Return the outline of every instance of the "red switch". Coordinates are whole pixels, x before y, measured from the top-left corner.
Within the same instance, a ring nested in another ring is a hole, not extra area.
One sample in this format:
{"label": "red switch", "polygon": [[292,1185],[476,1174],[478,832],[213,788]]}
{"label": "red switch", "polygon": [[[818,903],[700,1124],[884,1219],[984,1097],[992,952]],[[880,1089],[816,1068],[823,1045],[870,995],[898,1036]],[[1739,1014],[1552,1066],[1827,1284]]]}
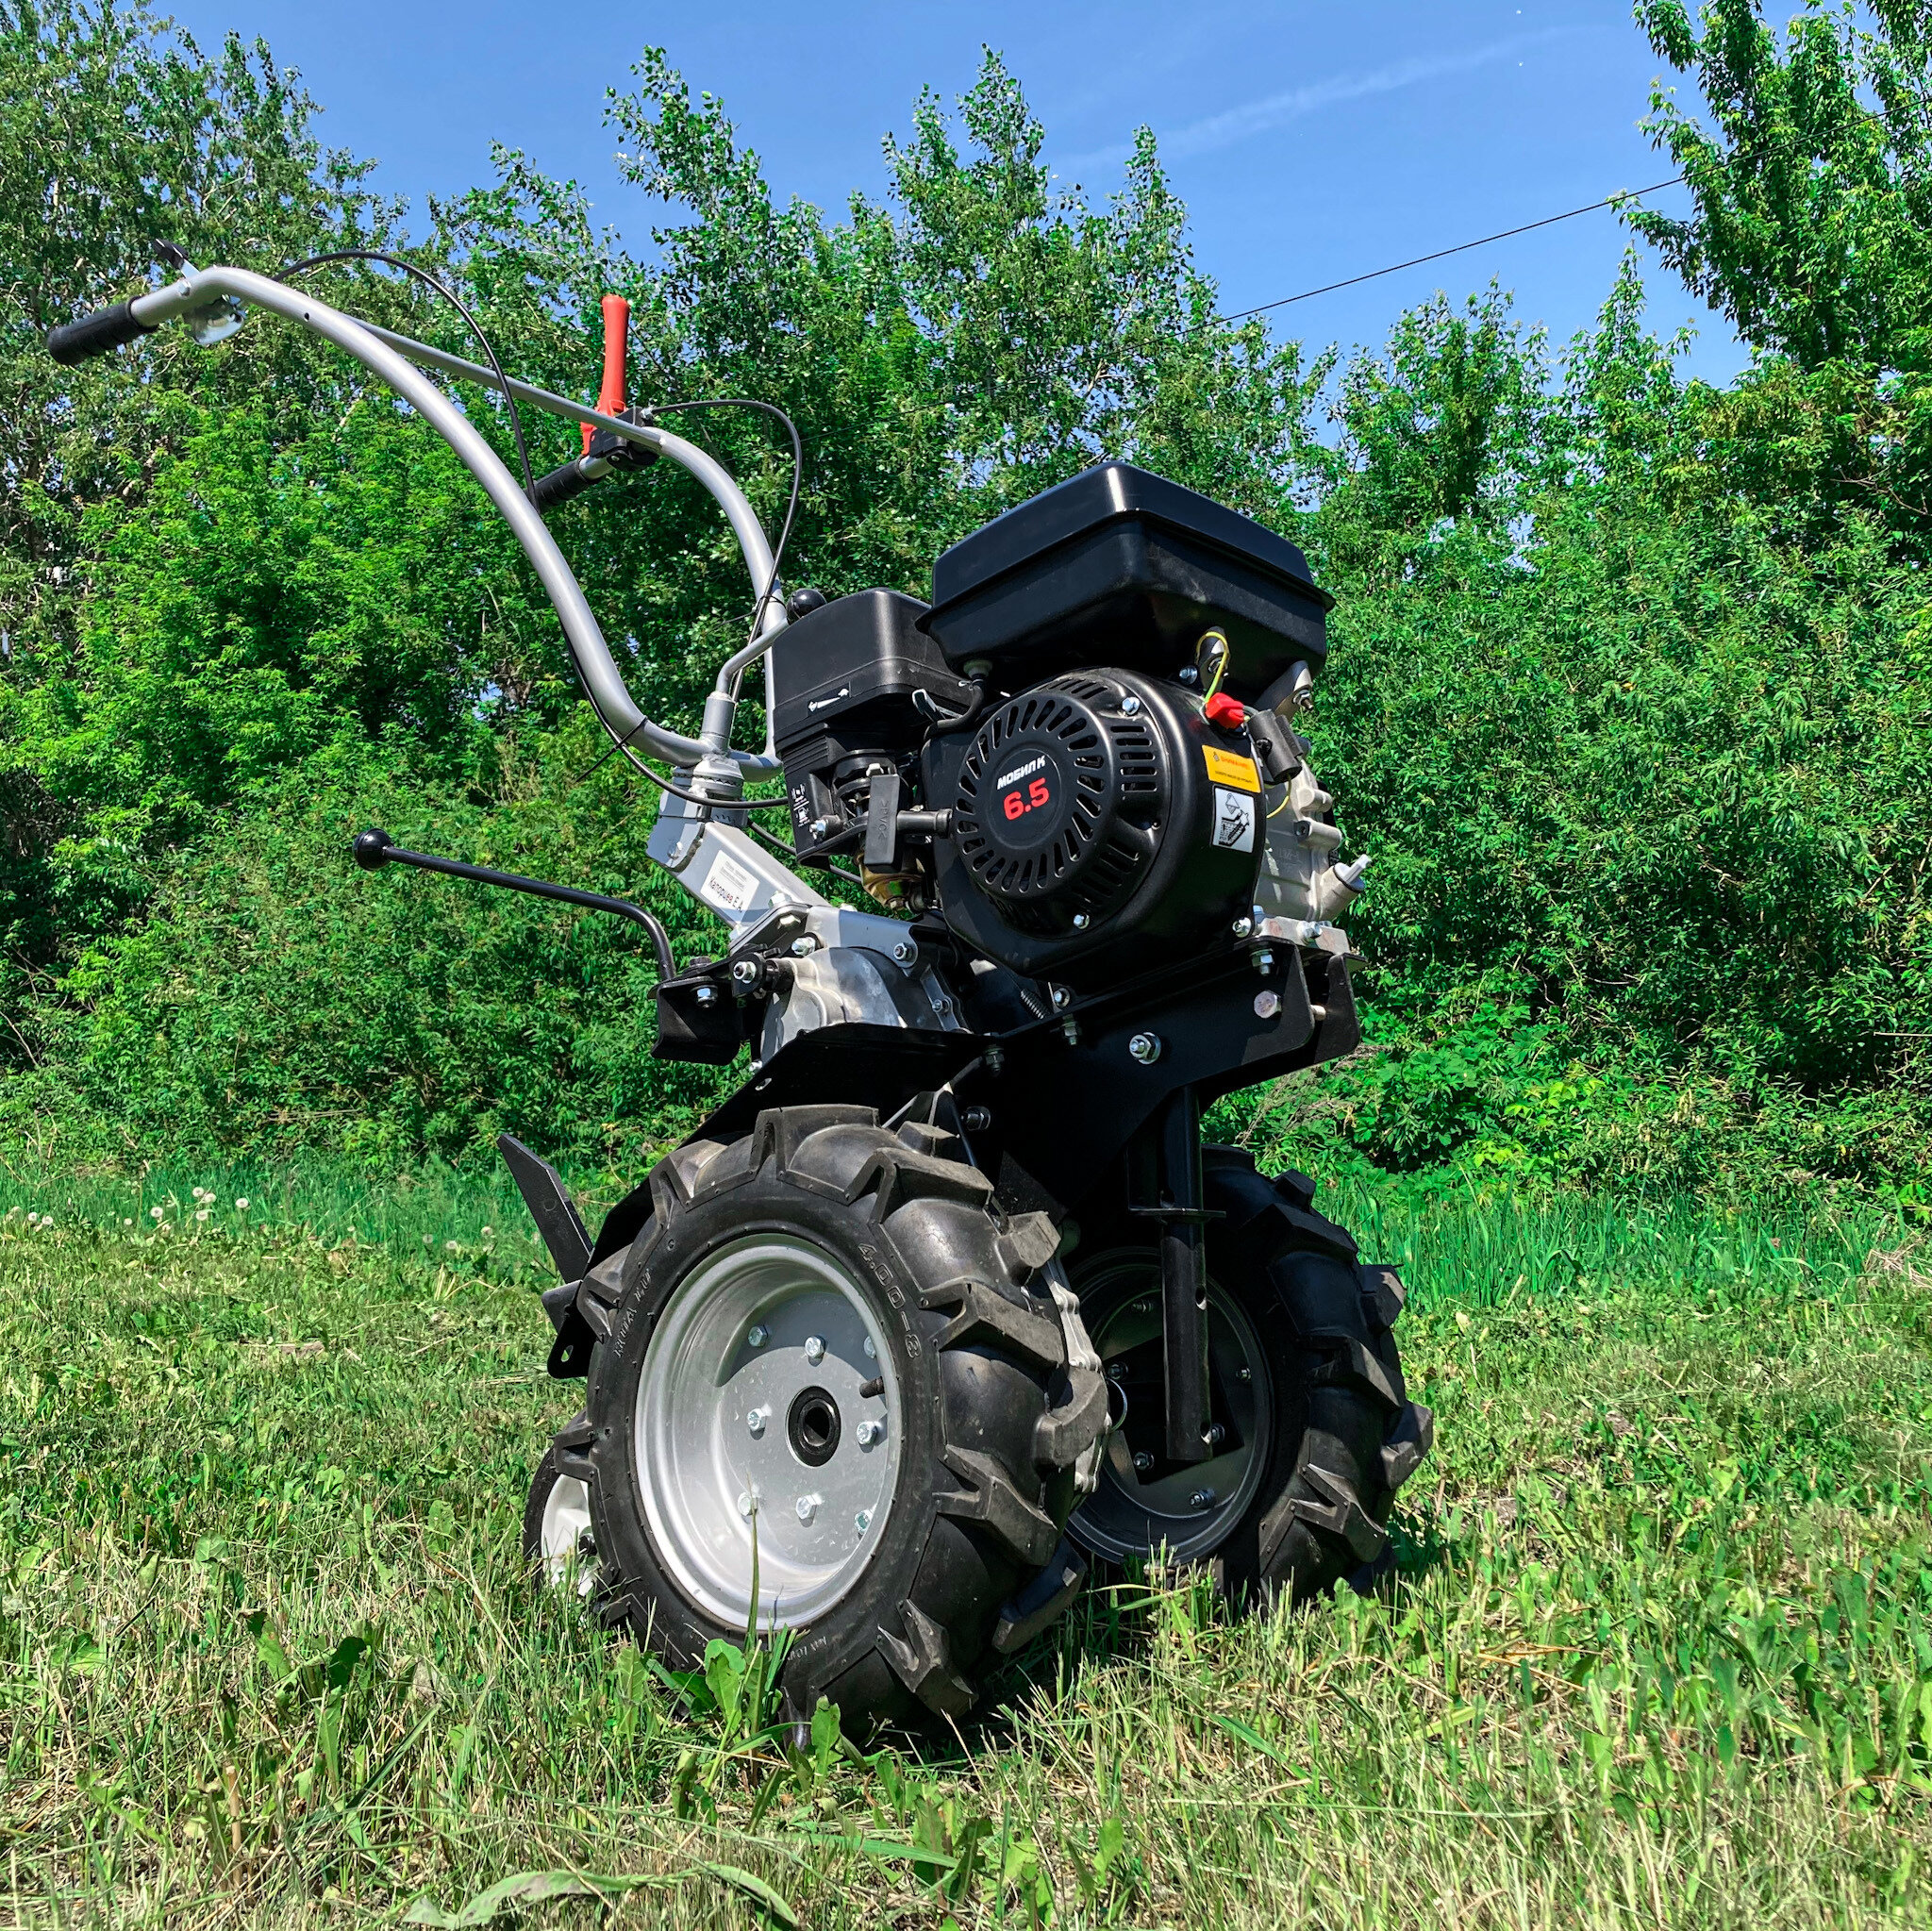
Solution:
{"label": "red switch", "polygon": [[1246,724],[1246,708],[1241,702],[1224,692],[1217,691],[1206,699],[1205,713],[1209,722],[1219,726],[1236,729],[1241,728]]}

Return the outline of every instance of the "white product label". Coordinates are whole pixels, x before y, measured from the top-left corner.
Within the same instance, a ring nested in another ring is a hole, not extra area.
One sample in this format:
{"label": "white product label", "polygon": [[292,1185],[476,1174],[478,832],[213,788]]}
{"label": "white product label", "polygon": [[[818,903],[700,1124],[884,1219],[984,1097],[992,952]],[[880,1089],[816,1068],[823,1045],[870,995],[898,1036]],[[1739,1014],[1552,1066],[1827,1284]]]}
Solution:
{"label": "white product label", "polygon": [[1254,851],[1257,800],[1249,793],[1215,788],[1215,817],[1212,842],[1216,847],[1249,852]]}
{"label": "white product label", "polygon": [[706,903],[718,911],[741,912],[750,905],[758,888],[756,875],[722,850],[714,857],[707,874],[700,894]]}

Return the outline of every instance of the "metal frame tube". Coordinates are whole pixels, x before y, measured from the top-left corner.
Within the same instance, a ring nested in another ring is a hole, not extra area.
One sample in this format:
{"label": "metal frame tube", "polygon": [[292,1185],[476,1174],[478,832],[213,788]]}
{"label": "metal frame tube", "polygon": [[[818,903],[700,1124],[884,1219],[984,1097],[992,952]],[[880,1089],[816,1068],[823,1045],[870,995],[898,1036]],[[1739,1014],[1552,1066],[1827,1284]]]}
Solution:
{"label": "metal frame tube", "polygon": [[[219,295],[229,295],[306,325],[351,356],[400,394],[447,441],[508,523],[558,612],[576,671],[596,711],[614,737],[681,767],[693,768],[704,758],[729,756],[742,776],[767,775],[780,768],[772,753],[741,752],[684,736],[646,718],[633,700],[578,582],[540,516],[496,454],[462,412],[413,367],[387,332],[376,329],[293,288],[248,271],[211,266],[133,302],[135,318],[153,326]],[[520,398],[579,421],[589,421],[658,449],[697,475],[726,510],[761,593],[771,568],[771,551],[742,492],[707,455],[666,432],[628,424],[512,380],[508,389]],[[412,343],[408,355],[496,388],[492,372]]]}

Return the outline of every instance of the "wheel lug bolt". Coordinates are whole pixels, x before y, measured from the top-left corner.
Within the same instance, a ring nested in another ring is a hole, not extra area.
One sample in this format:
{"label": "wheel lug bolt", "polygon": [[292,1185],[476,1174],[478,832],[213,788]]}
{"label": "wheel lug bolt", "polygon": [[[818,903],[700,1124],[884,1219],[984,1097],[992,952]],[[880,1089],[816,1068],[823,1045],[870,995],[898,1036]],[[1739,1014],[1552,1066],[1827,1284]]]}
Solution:
{"label": "wheel lug bolt", "polygon": [[809,1524],[813,1522],[823,1498],[815,1492],[798,1496],[795,1505],[795,1512],[801,1523]]}
{"label": "wheel lug bolt", "polygon": [[1153,1468],[1155,1458],[1151,1453],[1145,1451],[1136,1452],[1133,1457],[1133,1464],[1137,1473],[1145,1473]]}
{"label": "wheel lug bolt", "polygon": [[749,1331],[746,1338],[748,1345],[755,1349],[762,1348],[769,1340],[769,1331],[763,1324],[755,1324]]}
{"label": "wheel lug bolt", "polygon": [[1197,1510],[1203,1510],[1212,1506],[1216,1499],[1215,1492],[1211,1488],[1204,1488],[1194,1491],[1190,1498],[1190,1506]]}
{"label": "wheel lug bolt", "polygon": [[769,1409],[761,1407],[749,1411],[746,1416],[746,1423],[749,1431],[753,1437],[762,1437],[770,1413]]}
{"label": "wheel lug bolt", "polygon": [[823,1361],[826,1351],[825,1342],[822,1337],[814,1335],[806,1340],[804,1351],[807,1361],[813,1366]]}
{"label": "wheel lug bolt", "polygon": [[861,1510],[855,1517],[855,1527],[858,1532],[862,1534],[868,1529],[871,1519],[871,1510]]}

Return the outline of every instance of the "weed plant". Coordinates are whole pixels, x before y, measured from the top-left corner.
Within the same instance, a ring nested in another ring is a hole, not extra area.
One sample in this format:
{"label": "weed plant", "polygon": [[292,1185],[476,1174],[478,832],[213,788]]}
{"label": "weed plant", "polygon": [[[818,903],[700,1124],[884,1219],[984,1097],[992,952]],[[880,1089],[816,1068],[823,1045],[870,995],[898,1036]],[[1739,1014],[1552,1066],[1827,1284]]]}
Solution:
{"label": "weed plant", "polygon": [[520,1231],[425,1248],[401,1205],[392,1242],[236,1215],[224,1180],[96,1226],[61,1208],[15,1208],[0,1226],[0,1826],[15,1922],[275,1925],[376,1920],[475,1923],[517,1908],[552,1923],[895,1925],[1815,1925],[1924,1921],[1932,1902],[1932,1579],[1924,1457],[1932,1440],[1932,1281],[1879,1216],[1453,1205],[1374,1226],[1414,1289],[1404,1332],[1414,1384],[1440,1415],[1440,1449],[1401,1498],[1397,1573],[1379,1595],[1241,1618],[1193,1575],[1114,1576],[1008,1673],[963,1731],[851,1743],[824,1710],[799,1738],[773,1704],[759,1645],[717,1644],[703,1673],[677,1678],[606,1633],[575,1592],[534,1585],[516,1553],[526,1469],[577,1393],[550,1380]]}

